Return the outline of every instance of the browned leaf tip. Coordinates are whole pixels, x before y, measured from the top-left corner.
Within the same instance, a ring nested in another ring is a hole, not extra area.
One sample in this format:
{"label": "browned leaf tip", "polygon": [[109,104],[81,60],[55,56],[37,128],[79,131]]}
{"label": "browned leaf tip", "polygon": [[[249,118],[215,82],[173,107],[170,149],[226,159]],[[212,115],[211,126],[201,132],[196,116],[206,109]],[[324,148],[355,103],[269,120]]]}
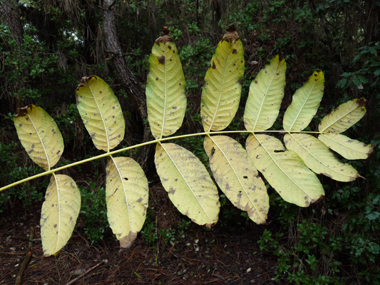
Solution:
{"label": "browned leaf tip", "polygon": [[19,108],[17,110],[17,116],[16,114],[15,118],[22,117],[26,116],[28,112],[28,108],[30,108],[30,112],[34,106],[34,105],[31,104],[25,107]]}
{"label": "browned leaf tip", "polygon": [[226,34],[223,36],[222,41],[226,41],[231,42],[229,43],[235,42],[240,39],[240,38],[236,30],[234,25],[230,25],[226,30]]}
{"label": "browned leaf tip", "polygon": [[137,236],[137,233],[130,231],[128,235],[126,236],[125,236],[119,240],[120,242],[120,247],[123,248],[127,248],[127,249],[131,247]]}
{"label": "browned leaf tip", "polygon": [[283,59],[284,61],[284,58],[282,54],[283,53],[279,53],[279,61],[280,63]]}
{"label": "browned leaf tip", "polygon": [[170,36],[170,32],[167,26],[164,26],[163,28],[162,35],[158,38],[156,39],[155,43],[157,43],[157,44],[161,42],[165,44],[168,42],[172,42],[173,41]]}
{"label": "browned leaf tip", "polygon": [[362,107],[364,107],[366,102],[366,99],[362,97],[363,98],[359,98],[357,101],[357,104]]}
{"label": "browned leaf tip", "polygon": [[83,87],[85,83],[89,81],[90,79],[94,77],[96,78],[96,76],[92,75],[91,76],[83,77],[82,77],[81,81],[78,86],[76,90],[77,90],[81,87]]}
{"label": "browned leaf tip", "polygon": [[[371,147],[367,154],[369,156],[373,153],[374,149],[374,145],[371,145]],[[365,144],[365,146],[366,146],[366,145]]]}

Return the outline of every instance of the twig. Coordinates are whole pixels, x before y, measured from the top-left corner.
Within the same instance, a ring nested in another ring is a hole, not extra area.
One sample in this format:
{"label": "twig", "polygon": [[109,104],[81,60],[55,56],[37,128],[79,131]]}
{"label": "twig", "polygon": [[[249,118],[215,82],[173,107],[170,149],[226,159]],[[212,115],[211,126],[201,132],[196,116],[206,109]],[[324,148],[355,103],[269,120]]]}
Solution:
{"label": "twig", "polygon": [[0,252],[0,254],[9,255],[25,255],[25,252]]}
{"label": "twig", "polygon": [[29,242],[28,251],[25,257],[21,266],[18,274],[16,278],[15,284],[17,285],[21,284],[23,274],[30,259],[32,255],[32,252],[30,251],[33,245],[34,232],[34,228],[32,226],[29,240]]}
{"label": "twig", "polygon": [[100,265],[106,261],[104,260],[103,260],[91,268],[89,269],[85,272],[80,275],[66,284],[66,285],[70,285],[72,284],[90,272]]}
{"label": "twig", "polygon": [[26,255],[22,264],[20,268],[20,270],[16,278],[16,282],[15,283],[16,285],[20,285],[21,284],[22,276],[29,261],[32,254],[30,251],[26,254]]}

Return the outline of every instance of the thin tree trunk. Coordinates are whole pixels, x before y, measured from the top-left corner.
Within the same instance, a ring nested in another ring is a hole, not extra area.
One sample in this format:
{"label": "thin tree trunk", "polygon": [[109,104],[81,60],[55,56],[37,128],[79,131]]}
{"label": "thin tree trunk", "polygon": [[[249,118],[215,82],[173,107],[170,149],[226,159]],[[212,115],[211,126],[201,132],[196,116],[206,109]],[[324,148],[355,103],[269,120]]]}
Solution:
{"label": "thin tree trunk", "polygon": [[23,31],[20,20],[20,16],[17,4],[18,4],[17,1],[13,0],[7,0],[9,1],[0,2],[0,19],[3,23],[9,27],[14,39],[19,46],[23,43]]}
{"label": "thin tree trunk", "polygon": [[[13,46],[9,45],[11,50],[14,48],[18,55],[17,60],[22,60],[23,56],[20,50],[20,48],[23,43],[23,30],[20,19],[20,15],[17,0],[9,0],[5,1],[0,1],[0,19],[3,23],[9,27],[11,33],[16,45]],[[31,99],[25,98],[24,103],[20,98],[19,94],[19,90],[23,88],[31,88],[26,82],[28,76],[28,70],[22,70],[22,76],[16,79],[17,83],[13,82],[10,85],[9,81],[4,78],[6,82],[1,82],[5,91],[4,99],[8,102],[7,110],[12,109],[15,111],[20,107],[22,107],[22,105],[32,103]],[[9,95],[12,93],[17,94],[17,97]],[[6,71],[7,71],[7,68],[3,67]]]}
{"label": "thin tree trunk", "polygon": [[[124,58],[117,35],[115,21],[115,13],[116,7],[114,6],[115,2],[114,0],[103,0],[103,24],[107,51],[110,56],[112,56],[112,61],[118,75],[118,78],[128,95],[134,102],[138,108],[139,114],[143,122],[147,117],[147,113],[145,93],[142,87],[132,72],[128,67]],[[139,161],[143,169],[146,171],[148,170],[148,158],[151,147],[143,147]],[[144,125],[143,141],[147,141],[149,137],[148,125]]]}

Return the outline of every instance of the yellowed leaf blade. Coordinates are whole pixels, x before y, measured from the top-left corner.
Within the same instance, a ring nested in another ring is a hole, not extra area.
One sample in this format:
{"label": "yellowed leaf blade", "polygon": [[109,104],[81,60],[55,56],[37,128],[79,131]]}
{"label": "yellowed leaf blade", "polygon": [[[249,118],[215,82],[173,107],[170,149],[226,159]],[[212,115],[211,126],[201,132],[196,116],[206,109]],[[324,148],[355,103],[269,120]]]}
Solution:
{"label": "yellowed leaf blade", "polygon": [[147,179],[140,165],[131,158],[123,157],[119,157],[113,158],[112,155],[108,161],[106,169],[107,177],[106,192],[107,214],[108,220],[111,228],[116,237],[120,242],[121,248],[129,248],[135,240],[143,225],[146,217],[146,212],[148,204],[148,196],[149,192]]}
{"label": "yellowed leaf blade", "polygon": [[227,136],[213,136],[209,137],[205,137],[204,146],[206,152],[209,157],[210,162],[210,166],[216,181],[223,192],[230,201],[238,208],[247,212],[252,221],[258,224],[264,224],[266,220],[269,209],[269,199],[265,185],[259,176],[257,171],[250,163],[247,153],[239,143],[233,139]]}
{"label": "yellowed leaf blade", "polygon": [[309,168],[317,174],[323,174],[337,181],[346,182],[353,181],[360,176],[356,170],[351,165],[343,163],[340,161],[331,153],[326,145],[316,138],[307,134],[286,134],[284,140],[287,148],[296,152]]}
{"label": "yellowed leaf blade", "polygon": [[366,112],[365,104],[366,100],[363,98],[358,99],[354,99],[344,103],[339,106],[329,114],[324,117],[319,125],[319,132],[324,133],[341,133],[345,131],[357,122],[363,117]]}
{"label": "yellowed leaf blade", "polygon": [[66,245],[71,236],[75,226],[77,218],[79,214],[81,203],[81,198],[79,190],[76,184],[72,178],[66,175],[57,175],[53,174],[45,195],[45,200],[42,206],[41,215],[41,236],[44,256],[48,256],[53,255],[60,251],[62,247]]}
{"label": "yellowed leaf blade", "polygon": [[23,108],[19,108],[17,116],[14,119],[14,123],[21,143],[32,160],[45,170],[49,170],[59,161],[64,149],[64,142],[61,133],[52,117],[41,108],[34,105],[30,105]]}
{"label": "yellowed leaf blade", "polygon": [[234,28],[230,27],[217,47],[215,53],[212,58],[210,67],[207,72],[205,78],[205,83],[202,90],[201,109],[201,115],[203,127],[206,132],[211,130],[216,131],[225,129],[230,124],[238,109],[241,95],[241,84],[239,81],[244,74],[244,52],[242,43],[237,33]]}
{"label": "yellowed leaf blade", "polygon": [[181,126],[186,110],[187,99],[185,95],[185,86],[186,84],[178,51],[174,42],[170,37],[168,31],[164,29],[164,35],[158,38],[154,44],[152,50],[149,60],[150,66],[150,70],[147,79],[147,85],[146,90],[147,102],[148,118],[152,133],[156,139],[174,134]]}
{"label": "yellowed leaf blade", "polygon": [[285,79],[286,66],[285,59],[284,59],[278,55],[271,60],[269,65],[262,69],[250,85],[249,95],[247,101],[244,116],[245,128],[249,131],[261,131],[269,129],[275,121],[278,115],[280,106],[284,95]]}
{"label": "yellowed leaf blade", "polygon": [[347,159],[353,160],[358,159],[367,159],[374,149],[374,145],[368,144],[363,143],[357,140],[355,140],[341,134],[329,133],[319,135],[318,139],[320,140],[327,146]]}
{"label": "yellowed leaf blade", "polygon": [[307,167],[298,155],[294,152],[290,150],[285,150],[282,144],[277,138],[266,135],[256,135],[252,134],[248,137],[246,147],[249,156],[252,160],[255,167],[263,174],[265,178],[284,200],[302,207],[307,207],[312,203],[317,201],[324,196],[324,191],[320,182],[314,173],[310,170]]}
{"label": "yellowed leaf blade", "polygon": [[83,77],[76,91],[77,107],[85,126],[91,137],[96,148],[108,152],[114,148],[123,140],[125,131],[125,122],[119,102],[112,90],[100,77],[94,76],[87,77]]}
{"label": "yellowed leaf blade", "polygon": [[324,86],[325,79],[322,71],[319,70],[314,72],[307,82],[300,88],[296,92],[293,97],[291,105],[289,106],[284,115],[283,126],[285,131],[291,132],[295,132],[300,131],[306,128],[310,123],[317,111],[323,96]]}
{"label": "yellowed leaf blade", "polygon": [[200,225],[205,225],[209,227],[217,222],[220,206],[218,192],[205,167],[196,156],[187,150],[173,143],[167,143],[165,144],[157,144],[155,156],[155,163],[157,171],[163,186],[169,194],[169,198],[181,213],[187,216],[194,222]]}

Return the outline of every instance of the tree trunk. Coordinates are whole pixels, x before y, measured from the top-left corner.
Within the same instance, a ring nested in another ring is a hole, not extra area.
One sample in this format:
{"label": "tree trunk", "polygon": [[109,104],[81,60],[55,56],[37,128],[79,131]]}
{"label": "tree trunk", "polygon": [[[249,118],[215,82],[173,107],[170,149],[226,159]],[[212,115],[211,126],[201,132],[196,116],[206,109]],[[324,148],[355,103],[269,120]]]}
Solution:
{"label": "tree trunk", "polygon": [[[103,23],[107,52],[112,58],[112,62],[117,72],[118,78],[128,95],[134,102],[138,108],[139,113],[143,123],[147,117],[147,113],[145,93],[142,87],[132,72],[128,67],[124,58],[117,35],[115,21],[115,0],[103,0]],[[145,171],[148,171],[148,157],[152,147],[143,147],[139,160],[142,167]],[[144,125],[143,140],[144,142],[148,140],[149,136],[148,125]]]}
{"label": "tree trunk", "polygon": [[7,0],[9,1],[0,2],[0,19],[3,23],[9,27],[14,39],[19,46],[23,43],[23,31],[20,20],[20,16],[18,8],[18,4],[16,0]]}
{"label": "tree trunk", "polygon": [[[10,31],[15,42],[15,45],[7,44],[9,50],[7,51],[14,49],[18,56],[17,60],[22,60],[23,56],[20,50],[20,48],[23,43],[23,29],[21,24],[20,17],[19,9],[17,0],[9,0],[5,1],[0,1],[0,19],[3,23],[9,27]],[[26,97],[24,103],[20,98],[19,91],[24,88],[31,88],[26,82],[29,74],[28,70],[21,70],[21,76],[14,81],[10,82],[8,78],[1,78],[0,84],[2,85],[4,94],[4,101],[8,101],[6,104],[2,104],[8,111],[13,109],[16,113],[17,108],[21,107],[25,104],[29,104],[33,102]],[[2,68],[5,75],[8,68],[4,66]],[[12,93],[18,96],[11,96]]]}

